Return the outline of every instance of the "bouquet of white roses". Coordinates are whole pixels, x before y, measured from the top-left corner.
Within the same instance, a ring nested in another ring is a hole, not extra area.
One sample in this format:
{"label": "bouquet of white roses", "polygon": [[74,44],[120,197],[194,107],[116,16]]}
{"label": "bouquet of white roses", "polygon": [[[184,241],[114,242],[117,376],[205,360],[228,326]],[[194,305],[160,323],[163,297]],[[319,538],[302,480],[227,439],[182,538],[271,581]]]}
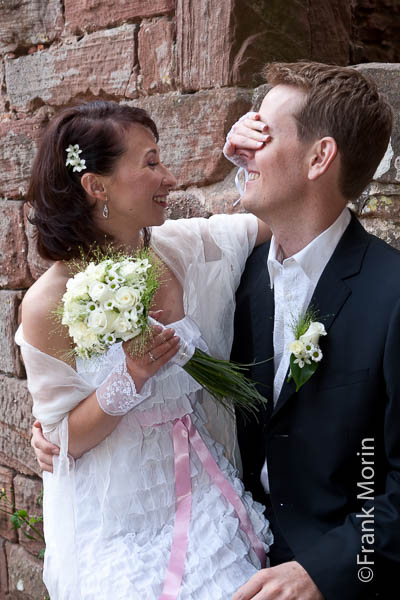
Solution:
{"label": "bouquet of white roses", "polygon": [[148,313],[150,304],[158,285],[158,277],[147,253],[143,251],[134,257],[105,258],[99,262],[90,262],[84,270],[77,273],[67,281],[67,290],[62,298],[61,319],[62,324],[67,326],[75,345],[74,352],[78,357],[86,359],[103,353],[114,343],[132,339],[144,331],[148,326]]}
{"label": "bouquet of white roses", "polygon": [[[131,340],[150,328],[151,324],[157,324],[149,315],[150,304],[159,285],[160,266],[151,261],[149,253],[143,250],[134,257],[112,254],[108,257],[90,263],[67,281],[67,288],[58,311],[63,325],[67,326],[74,343],[73,354],[85,359],[105,353],[113,343]],[[212,395],[217,401],[230,410],[232,405],[247,411],[253,412],[267,400],[256,390],[255,383],[241,373],[248,366],[214,358],[198,348],[193,348],[187,355],[187,344],[182,340],[180,351],[177,356],[177,363]],[[136,350],[140,353],[140,343]]]}

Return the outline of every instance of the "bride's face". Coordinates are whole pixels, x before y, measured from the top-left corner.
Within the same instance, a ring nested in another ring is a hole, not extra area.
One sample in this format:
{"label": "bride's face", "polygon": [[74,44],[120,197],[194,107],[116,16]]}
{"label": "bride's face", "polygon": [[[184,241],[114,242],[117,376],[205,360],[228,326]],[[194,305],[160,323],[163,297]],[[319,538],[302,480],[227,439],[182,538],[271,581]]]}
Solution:
{"label": "bride's face", "polygon": [[151,132],[145,127],[139,124],[130,127],[125,134],[125,143],[126,151],[119,159],[113,172],[110,176],[103,178],[104,187],[106,191],[108,199],[109,217],[108,221],[110,225],[123,227],[130,226],[139,230],[145,227],[160,225],[164,222],[169,190],[176,185],[176,179],[160,161],[159,150]]}

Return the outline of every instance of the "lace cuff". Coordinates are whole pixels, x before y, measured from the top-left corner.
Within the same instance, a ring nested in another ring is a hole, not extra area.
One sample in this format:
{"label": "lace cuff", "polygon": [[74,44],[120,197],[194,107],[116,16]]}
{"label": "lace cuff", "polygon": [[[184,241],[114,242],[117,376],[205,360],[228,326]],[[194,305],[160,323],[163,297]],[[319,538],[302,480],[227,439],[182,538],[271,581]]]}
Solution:
{"label": "lace cuff", "polygon": [[96,393],[97,399],[100,407],[106,414],[113,415],[124,415],[151,395],[151,378],[145,383],[140,394],[136,393],[136,388],[134,382],[127,369],[125,357],[118,365],[116,365],[104,382],[97,388]]}

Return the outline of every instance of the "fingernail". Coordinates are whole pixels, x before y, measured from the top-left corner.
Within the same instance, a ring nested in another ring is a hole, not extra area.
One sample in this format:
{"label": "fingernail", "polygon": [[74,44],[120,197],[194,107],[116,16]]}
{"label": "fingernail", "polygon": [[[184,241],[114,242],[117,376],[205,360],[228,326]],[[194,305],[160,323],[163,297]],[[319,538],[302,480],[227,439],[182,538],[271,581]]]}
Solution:
{"label": "fingernail", "polygon": [[257,146],[260,147],[262,147],[264,144],[264,142],[257,142]]}

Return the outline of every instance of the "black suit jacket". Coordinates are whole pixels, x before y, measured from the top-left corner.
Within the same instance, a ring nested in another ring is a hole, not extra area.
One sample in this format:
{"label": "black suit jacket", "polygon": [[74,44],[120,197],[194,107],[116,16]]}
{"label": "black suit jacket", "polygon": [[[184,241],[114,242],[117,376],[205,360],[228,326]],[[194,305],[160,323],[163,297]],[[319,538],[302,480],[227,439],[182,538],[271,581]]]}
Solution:
{"label": "black suit jacket", "polygon": [[[239,434],[246,486],[262,503],[264,494],[259,480],[265,454],[268,458],[271,501],[277,522],[295,558],[311,576],[327,600],[352,600],[373,597],[375,588],[384,593],[400,564],[400,253],[379,239],[367,233],[354,216],[320,278],[311,302],[327,330],[327,336],[320,338],[323,358],[312,378],[296,394],[293,382],[285,382],[272,416],[268,410],[263,411],[258,421],[239,422]],[[267,264],[269,243],[257,248],[248,260],[237,295],[233,358],[245,364],[273,356],[274,295],[270,288]],[[261,384],[259,389],[272,403],[273,361],[250,368],[250,376]],[[360,577],[366,577],[372,568],[374,577],[371,583],[361,582],[358,573],[363,568]]]}

